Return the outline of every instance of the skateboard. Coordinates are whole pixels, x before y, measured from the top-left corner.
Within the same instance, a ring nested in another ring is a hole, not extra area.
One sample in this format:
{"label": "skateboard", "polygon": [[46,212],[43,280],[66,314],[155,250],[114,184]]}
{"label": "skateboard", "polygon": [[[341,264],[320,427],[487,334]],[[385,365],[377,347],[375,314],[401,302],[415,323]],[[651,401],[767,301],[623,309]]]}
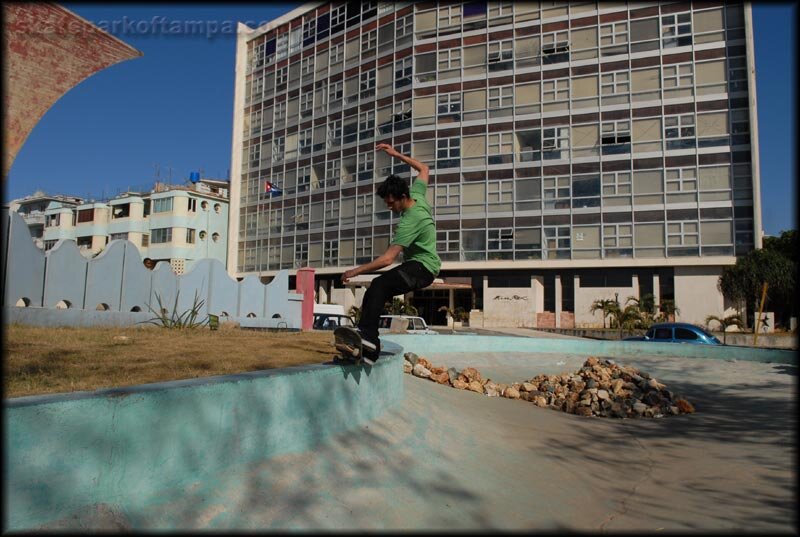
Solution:
{"label": "skateboard", "polygon": [[334,330],[335,346],[341,353],[344,359],[355,362],[359,362],[362,360],[363,352],[362,340],[360,334],[352,328],[345,326],[340,326]]}

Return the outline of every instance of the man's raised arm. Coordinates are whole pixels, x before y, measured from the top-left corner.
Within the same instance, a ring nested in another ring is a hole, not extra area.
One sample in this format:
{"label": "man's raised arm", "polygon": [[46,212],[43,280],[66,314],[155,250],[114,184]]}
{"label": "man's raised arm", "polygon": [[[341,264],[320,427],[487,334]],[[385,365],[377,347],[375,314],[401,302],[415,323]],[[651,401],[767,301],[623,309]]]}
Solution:
{"label": "man's raised arm", "polygon": [[418,172],[416,179],[428,184],[429,174],[429,167],[425,164],[408,156],[402,154],[386,143],[381,143],[376,146],[376,150],[381,150],[391,157],[397,158],[408,164]]}

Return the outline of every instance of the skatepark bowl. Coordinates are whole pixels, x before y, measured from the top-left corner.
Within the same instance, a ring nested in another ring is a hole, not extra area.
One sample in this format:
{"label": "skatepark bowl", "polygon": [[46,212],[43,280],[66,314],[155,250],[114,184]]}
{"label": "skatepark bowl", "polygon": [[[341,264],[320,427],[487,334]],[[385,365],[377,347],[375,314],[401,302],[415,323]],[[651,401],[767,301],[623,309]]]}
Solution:
{"label": "skatepark bowl", "polygon": [[[516,530],[685,532],[730,531],[796,532],[796,359],[793,352],[750,348],[487,335],[389,335],[383,337],[386,354],[374,367],[334,363],[80,393],[6,399],[6,530],[347,530]],[[520,382],[539,374],[576,372],[588,356],[610,358],[648,373],[694,404],[697,413],[653,419],[585,418],[501,397],[488,397],[403,374],[403,354],[410,350],[438,365],[460,369],[471,365],[496,382]]]}

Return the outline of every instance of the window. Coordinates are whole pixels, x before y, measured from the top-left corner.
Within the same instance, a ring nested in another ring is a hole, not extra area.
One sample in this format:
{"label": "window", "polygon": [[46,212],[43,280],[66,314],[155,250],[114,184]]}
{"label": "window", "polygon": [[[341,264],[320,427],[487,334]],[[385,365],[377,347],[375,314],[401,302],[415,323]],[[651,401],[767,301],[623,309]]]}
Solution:
{"label": "window", "polygon": [[331,45],[330,50],[330,61],[331,65],[335,64],[335,63],[343,61],[344,57],[344,44],[340,43],[339,44]]}
{"label": "window", "polygon": [[666,192],[697,192],[697,177],[696,168],[692,167],[688,168],[677,168],[664,170],[666,171]]}
{"label": "window", "polygon": [[488,164],[512,163],[513,159],[514,141],[513,143],[514,133],[497,133],[488,135]]}
{"label": "window", "polygon": [[487,199],[489,206],[489,212],[512,211],[514,185],[512,180],[505,181],[490,181],[487,185]]}
{"label": "window", "polygon": [[499,229],[487,229],[487,249],[491,251],[509,251],[513,250],[513,242],[514,232],[512,228],[503,228]]}
{"label": "window", "polygon": [[395,62],[395,88],[399,88],[411,84],[412,80],[413,64],[413,60],[410,56]]}
{"label": "window", "polygon": [[363,92],[374,90],[376,85],[376,70],[373,69],[368,71],[360,73],[360,91]]}
{"label": "window", "polygon": [[445,116],[450,117],[458,121],[460,119],[460,115],[462,108],[462,98],[460,92],[452,92],[437,96],[437,113],[439,117]]}
{"label": "window", "polygon": [[413,15],[408,15],[395,21],[395,36],[398,40],[402,37],[409,36],[413,33]]}
{"label": "window", "polygon": [[[607,224],[603,225],[603,245],[606,250],[606,255],[613,257],[632,254],[633,241],[632,224],[629,223],[621,224]],[[609,251],[614,249],[614,253]]]}
{"label": "window", "polygon": [[663,48],[669,48],[692,45],[691,26],[691,13],[685,13],[665,15],[661,17],[662,41]]}
{"label": "window", "polygon": [[359,135],[361,139],[374,137],[375,121],[375,111],[367,111],[359,114],[359,122],[358,127],[360,132]]}
{"label": "window", "polygon": [[172,241],[172,228],[158,228],[154,229],[151,229],[150,242],[153,244],[167,243]]}
{"label": "window", "polygon": [[[338,25],[344,24],[346,16],[346,12],[347,4],[342,4],[335,7],[331,10],[331,26],[334,27]],[[337,31],[335,28],[333,31]]]}
{"label": "window", "polygon": [[274,112],[274,118],[276,123],[280,121],[284,121],[286,118],[287,105],[286,101],[285,101],[275,103]]}
{"label": "window", "polygon": [[601,136],[602,154],[611,154],[630,153],[631,132],[629,120],[606,121],[601,124]]}
{"label": "window", "polygon": [[567,225],[563,226],[546,226],[543,228],[545,240],[543,246],[543,250],[542,255],[543,259],[554,258],[569,258],[570,239],[570,227]]}
{"label": "window", "polygon": [[488,55],[489,71],[498,71],[513,68],[513,39],[491,42],[488,43]]}
{"label": "window", "polygon": [[339,244],[338,240],[329,240],[324,242],[324,262],[325,266],[332,266],[337,264],[339,255]]}
{"label": "window", "polygon": [[332,108],[341,105],[341,100],[343,96],[343,82],[342,80],[330,83],[329,88],[329,98],[328,100],[329,104]]}
{"label": "window", "polygon": [[552,64],[567,61],[569,60],[569,35],[567,30],[542,34],[542,60],[543,64]]}
{"label": "window", "polygon": [[607,74],[603,74],[601,78],[601,94],[604,95],[627,94],[630,90],[630,82],[629,73],[621,71],[619,72],[612,72]]}
{"label": "window", "polygon": [[173,198],[160,198],[152,200],[153,207],[152,212],[154,213],[167,212],[172,211],[173,207]]}
{"label": "window", "polygon": [[323,186],[335,186],[338,182],[341,172],[341,159],[334,159],[326,162],[326,184]]}
{"label": "window", "polygon": [[694,73],[694,69],[692,63],[684,63],[686,64],[668,65],[662,66],[663,85],[665,98],[687,97],[693,95]]}
{"label": "window", "polygon": [[542,130],[542,143],[543,159],[556,159],[567,158],[568,155],[562,155],[562,150],[566,151],[569,147],[569,127],[555,127],[553,128],[546,128]]}
{"label": "window", "polygon": [[120,233],[113,233],[109,236],[111,241],[118,240],[127,240],[129,235],[128,232],[124,232]]}
{"label": "window", "polygon": [[460,137],[437,139],[437,155],[436,168],[443,168],[458,167],[460,162]]}
{"label": "window", "polygon": [[264,65],[265,57],[264,59],[265,43],[260,43],[253,48],[252,53],[250,64],[251,68],[258,68]]}
{"label": "window", "polygon": [[438,52],[438,70],[456,69],[461,67],[461,48],[453,48],[451,49],[445,50]]}
{"label": "window", "polygon": [[338,220],[339,210],[339,202],[335,200],[329,200],[325,202],[324,209],[324,218],[327,220]]}
{"label": "window", "polygon": [[358,154],[358,180],[367,180],[372,179],[374,162],[374,152],[370,150],[370,152]]}
{"label": "window", "polygon": [[[60,214],[56,214],[52,215],[45,215],[45,227],[55,227],[60,225]],[[120,218],[122,216],[117,215],[116,218]]]}
{"label": "window", "polygon": [[306,166],[298,168],[297,191],[298,192],[308,191],[311,180],[311,166]]}
{"label": "window", "polygon": [[489,88],[488,93],[488,103],[489,109],[495,109],[513,106],[514,88],[511,84],[507,86],[495,87]]}
{"label": "window", "polygon": [[461,5],[450,5],[448,6],[440,6],[438,13],[438,24],[440,28],[457,25],[459,25],[461,21]]}
{"label": "window", "polygon": [[285,149],[285,137],[282,136],[274,139],[272,149],[272,157],[274,161],[282,161],[284,157]]}
{"label": "window", "polygon": [[197,200],[193,198],[190,198],[186,201],[188,201],[188,211],[191,212],[196,212]]}
{"label": "window", "polygon": [[301,93],[300,98],[300,111],[301,117],[307,117],[312,114],[313,104],[313,98],[314,94],[310,92],[305,93]]}
{"label": "window", "polygon": [[93,221],[94,209],[83,209],[78,211],[77,216],[77,222],[80,223],[89,222]]}
{"label": "window", "polygon": [[607,172],[602,174],[602,182],[603,196],[631,195],[631,176],[630,172]]}
{"label": "window", "polygon": [[[667,236],[668,246],[697,246],[699,243],[699,234],[698,223],[695,221],[681,221],[677,222],[667,222]],[[677,252],[670,251],[671,256]]]}
{"label": "window", "polygon": [[301,75],[311,75],[314,71],[314,56],[313,55],[306,57],[302,58],[301,63]]}
{"label": "window", "polygon": [[542,98],[545,111],[563,110],[567,109],[570,92],[570,79],[566,78],[558,79],[546,80],[542,82]]}
{"label": "window", "polygon": [[148,247],[150,242],[150,235],[148,234],[143,234],[141,240],[141,246],[144,247]]}
{"label": "window", "polygon": [[299,132],[298,141],[299,154],[307,154],[311,152],[312,142],[312,129],[308,128],[310,129],[305,129]]}
{"label": "window", "polygon": [[365,33],[361,34],[361,47],[362,55],[365,55],[369,52],[374,53],[374,50],[377,45],[377,30],[372,30]]}
{"label": "window", "polygon": [[303,41],[309,40],[309,39],[313,40],[316,35],[317,22],[316,17],[312,19],[308,20],[303,24]]}
{"label": "window", "polygon": [[628,27],[628,22],[624,21],[600,26],[600,36],[601,54],[605,56],[617,54],[624,54],[628,52],[627,44],[629,40]]}
{"label": "window", "polygon": [[666,150],[677,149],[695,148],[695,122],[693,114],[666,116],[664,120],[666,145]]}
{"label": "window", "polygon": [[276,84],[278,85],[285,84],[288,79],[288,67],[281,67],[276,70]]}
{"label": "window", "polygon": [[434,194],[435,198],[434,205],[435,205],[437,214],[457,214],[460,201],[460,197],[461,185],[457,184],[436,184]]}
{"label": "window", "polygon": [[189,244],[194,244],[195,242],[195,229],[187,228],[186,231],[186,243]]}
{"label": "window", "polygon": [[560,177],[543,177],[543,196],[545,209],[568,209],[570,206],[570,179],[567,175]]}
{"label": "window", "polygon": [[362,216],[364,215],[371,216],[373,209],[373,194],[363,194],[356,197],[357,204],[356,209],[356,214]]}

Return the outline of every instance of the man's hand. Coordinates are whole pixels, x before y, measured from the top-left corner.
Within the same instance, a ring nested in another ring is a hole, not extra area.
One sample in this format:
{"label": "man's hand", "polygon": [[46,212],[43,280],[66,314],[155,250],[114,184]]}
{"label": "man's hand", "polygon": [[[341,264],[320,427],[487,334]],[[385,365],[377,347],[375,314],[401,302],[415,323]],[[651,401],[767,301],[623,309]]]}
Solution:
{"label": "man's hand", "polygon": [[347,271],[346,271],[342,274],[341,281],[346,284],[352,278],[358,275],[358,273],[357,269],[352,269]]}
{"label": "man's hand", "polygon": [[384,151],[388,155],[397,158],[403,155],[396,150],[390,145],[386,143],[381,143],[376,145],[376,151]]}

